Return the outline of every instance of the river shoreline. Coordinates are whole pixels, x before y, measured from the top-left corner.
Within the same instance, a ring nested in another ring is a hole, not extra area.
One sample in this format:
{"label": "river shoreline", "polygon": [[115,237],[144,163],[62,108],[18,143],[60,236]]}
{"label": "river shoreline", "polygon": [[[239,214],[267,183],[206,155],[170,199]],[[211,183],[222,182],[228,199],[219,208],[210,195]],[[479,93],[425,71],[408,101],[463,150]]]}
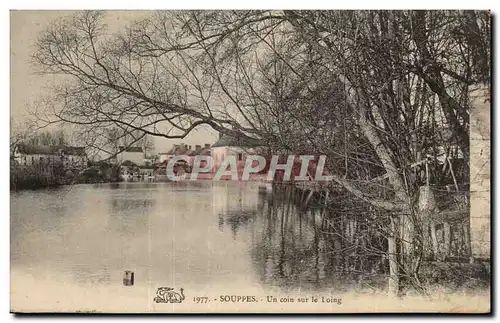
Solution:
{"label": "river shoreline", "polygon": [[84,169],[70,169],[65,167],[61,164],[54,164],[18,165],[11,165],[10,172],[10,191],[29,190],[34,190],[57,187],[66,185],[81,184],[110,183],[118,182],[122,181],[118,168],[114,165],[106,164],[103,163],[90,166]]}

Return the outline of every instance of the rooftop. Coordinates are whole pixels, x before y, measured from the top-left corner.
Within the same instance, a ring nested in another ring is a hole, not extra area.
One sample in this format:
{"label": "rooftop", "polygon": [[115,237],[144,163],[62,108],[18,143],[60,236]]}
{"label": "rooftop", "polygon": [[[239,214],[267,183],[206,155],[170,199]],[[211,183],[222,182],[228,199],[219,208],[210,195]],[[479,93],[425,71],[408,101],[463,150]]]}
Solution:
{"label": "rooftop", "polygon": [[85,147],[76,147],[60,145],[55,146],[43,145],[33,145],[19,144],[17,147],[19,153],[23,154],[32,155],[36,154],[43,155],[68,155],[85,156]]}
{"label": "rooftop", "polygon": [[125,152],[131,152],[142,153],[143,151],[142,147],[130,147],[120,146],[119,149],[120,151]]}
{"label": "rooftop", "polygon": [[195,156],[199,155],[210,156],[211,154],[211,149],[208,147],[198,147],[190,153],[189,156]]}
{"label": "rooftop", "polygon": [[165,154],[170,155],[188,155],[193,152],[189,149],[188,145],[184,144],[178,144],[180,145],[175,145]]}

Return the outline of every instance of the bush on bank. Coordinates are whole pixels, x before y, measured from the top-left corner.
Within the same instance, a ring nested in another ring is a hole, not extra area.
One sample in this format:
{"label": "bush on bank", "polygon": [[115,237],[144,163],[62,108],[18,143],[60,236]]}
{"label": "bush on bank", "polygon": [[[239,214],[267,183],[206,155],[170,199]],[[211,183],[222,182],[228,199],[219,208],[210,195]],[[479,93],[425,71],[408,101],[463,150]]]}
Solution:
{"label": "bush on bank", "polygon": [[88,167],[82,170],[72,170],[66,169],[61,165],[21,165],[11,164],[10,175],[10,190],[31,189],[35,189],[65,185],[85,183],[95,183],[118,182],[122,180],[120,174],[118,166],[105,163],[89,163]]}

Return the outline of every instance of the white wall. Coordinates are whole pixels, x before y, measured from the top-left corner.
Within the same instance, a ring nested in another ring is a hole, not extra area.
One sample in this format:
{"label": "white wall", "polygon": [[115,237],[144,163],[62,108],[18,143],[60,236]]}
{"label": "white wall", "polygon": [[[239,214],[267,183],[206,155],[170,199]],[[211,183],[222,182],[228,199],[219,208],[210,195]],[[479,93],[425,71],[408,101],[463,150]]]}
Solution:
{"label": "white wall", "polygon": [[72,167],[86,167],[87,163],[87,158],[86,156],[72,155],[65,155],[64,158],[64,163],[65,167],[71,166]]}
{"label": "white wall", "polygon": [[[43,163],[48,163],[49,158],[51,163],[57,162],[61,162],[62,159],[60,155],[33,154],[20,154],[16,152],[14,155],[16,161],[21,165],[27,165],[27,166],[40,163],[43,157]],[[64,158],[64,163],[63,163],[65,167],[85,167],[87,162],[86,156],[72,155],[65,155]]]}
{"label": "white wall", "polygon": [[[251,150],[238,147],[211,147],[211,153],[214,165],[213,172],[217,172],[218,169],[226,157],[232,155],[236,156],[236,160],[238,164],[238,168],[243,168],[245,160],[247,155],[251,154]],[[241,154],[242,159],[240,161],[237,156]]]}
{"label": "white wall", "polygon": [[62,160],[61,159],[59,155],[55,155],[35,154],[30,155],[15,153],[14,156],[16,161],[21,165],[29,165],[40,163],[42,157],[44,162],[47,162],[48,158],[50,157],[51,162],[58,161]]}

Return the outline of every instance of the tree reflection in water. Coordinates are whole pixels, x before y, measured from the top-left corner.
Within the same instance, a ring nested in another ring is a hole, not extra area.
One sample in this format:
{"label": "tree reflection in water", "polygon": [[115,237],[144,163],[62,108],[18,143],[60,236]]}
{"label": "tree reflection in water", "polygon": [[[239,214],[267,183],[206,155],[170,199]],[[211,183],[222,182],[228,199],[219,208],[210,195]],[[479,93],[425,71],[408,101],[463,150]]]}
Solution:
{"label": "tree reflection in water", "polygon": [[236,238],[239,227],[248,226],[253,231],[250,255],[254,266],[263,284],[284,289],[318,290],[325,289],[333,289],[339,292],[352,290],[363,291],[377,291],[386,288],[387,278],[387,265],[383,255],[386,250],[386,241],[382,234],[373,229],[367,216],[359,210],[353,209],[349,212],[342,208],[341,202],[334,208],[315,207],[304,209],[295,201],[293,189],[289,188],[274,190],[272,194],[259,194],[258,210],[240,208],[229,210],[219,216],[219,226],[221,230],[223,225],[229,226]]}

